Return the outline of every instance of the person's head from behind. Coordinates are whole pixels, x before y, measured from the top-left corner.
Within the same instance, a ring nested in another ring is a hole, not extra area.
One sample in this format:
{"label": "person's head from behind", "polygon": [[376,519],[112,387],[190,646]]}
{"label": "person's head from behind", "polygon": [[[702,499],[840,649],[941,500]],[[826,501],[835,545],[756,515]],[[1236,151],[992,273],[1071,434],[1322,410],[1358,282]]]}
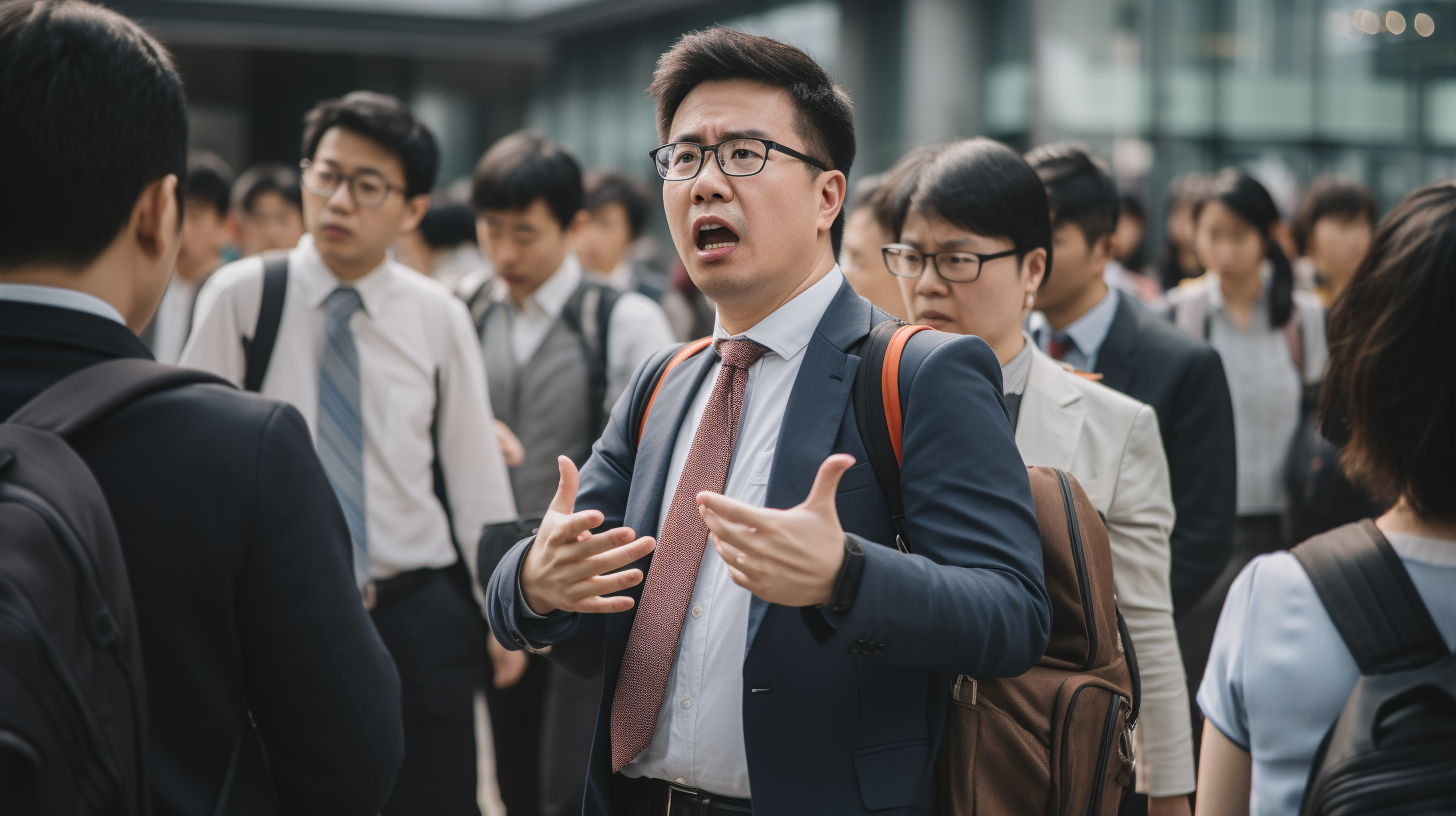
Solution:
{"label": "person's head from behind", "polygon": [[180,241],[183,202],[181,182],[187,171],[187,114],[182,84],[165,50],[131,21],[111,11],[76,0],[17,0],[0,6],[0,177],[5,180],[0,202],[0,281],[62,286],[92,293],[115,306],[134,330],[144,327],[157,307],[173,269]]}
{"label": "person's head from behind", "polygon": [[946,332],[978,335],[994,348],[1003,363],[1018,350],[1022,323],[1049,270],[1053,255],[1048,199],[1040,179],[1020,155],[998,142],[980,138],[956,142],[912,159],[920,168],[896,188],[897,243],[885,251],[886,263],[898,280],[912,320]]}
{"label": "person's head from behind", "polygon": [[421,220],[416,230],[399,238],[395,248],[402,263],[427,275],[432,274],[446,256],[467,244],[474,245],[477,239],[475,217],[469,205],[460,201],[436,200]]}
{"label": "person's head from behind", "polygon": [[623,174],[614,172],[593,172],[586,176],[583,207],[572,229],[571,244],[585,269],[609,274],[626,259],[630,248],[644,233],[651,204],[649,191],[639,181]]}
{"label": "person's head from behind", "polygon": [[392,242],[400,235],[414,230],[428,208],[440,154],[434,136],[397,98],[377,93],[360,91],[321,103],[306,115],[302,149],[304,157],[302,179],[305,224],[321,257],[335,275],[346,280],[361,277],[382,263]]}
{"label": "person's head from behind", "polygon": [[862,178],[854,185],[850,211],[846,221],[839,257],[840,268],[856,292],[890,314],[903,318],[906,314],[898,284],[885,265],[881,249],[892,241],[893,204],[889,200],[892,196],[896,180],[890,171]]}
{"label": "person's head from behind", "polygon": [[576,161],[561,145],[537,133],[520,131],[502,138],[485,153],[474,171],[471,199],[475,211],[479,243],[498,274],[518,298],[528,295],[550,278],[562,264],[569,249],[569,232],[583,204],[582,174]]}
{"label": "person's head from behind", "polygon": [[232,239],[229,218],[232,178],[231,169],[216,155],[203,151],[195,151],[190,154],[184,186],[185,206],[182,239],[176,263],[176,274],[187,281],[195,280],[212,272],[221,263],[221,253]]}
{"label": "person's head from behind", "polygon": [[245,257],[268,251],[295,247],[304,233],[301,192],[297,171],[281,165],[260,165],[245,171],[234,184],[233,203],[241,254]]}
{"label": "person's head from behind", "polygon": [[1082,146],[1063,143],[1042,146],[1031,150],[1025,157],[1045,187],[1050,208],[1056,275],[1048,275],[1036,298],[1036,307],[1046,313],[1055,325],[1060,325],[1059,316],[1075,318],[1105,296],[1104,269],[1114,256],[1114,235],[1118,222],[1120,208],[1116,186],[1102,161]]}
{"label": "person's head from behind", "polygon": [[743,321],[756,321],[800,290],[813,275],[832,266],[843,223],[842,205],[855,150],[852,104],[846,92],[803,51],[772,39],[718,27],[686,35],[660,58],[648,93],[655,103],[658,134],[664,145],[653,154],[657,170],[664,177],[663,202],[674,244],[696,286],[719,305],[720,315],[741,316]]}
{"label": "person's head from behind", "polygon": [[1204,198],[1209,181],[1205,175],[1198,173],[1187,173],[1176,177],[1169,183],[1166,208],[1166,238],[1170,246],[1179,253],[1193,254],[1194,235],[1193,212],[1196,205]]}
{"label": "person's head from behind", "polygon": [[1369,250],[1376,219],[1374,200],[1369,190],[1356,182],[1339,176],[1321,176],[1314,180],[1295,215],[1291,226],[1297,253],[1310,259],[1328,284],[1337,292],[1342,291]]}
{"label": "person's head from behind", "polygon": [[1265,187],[1246,172],[1232,167],[1223,170],[1209,181],[1204,197],[1193,205],[1194,245],[1202,265],[1215,275],[1224,289],[1243,290],[1257,285],[1266,260],[1271,264],[1272,274],[1263,292],[1267,296],[1271,326],[1283,326],[1293,312],[1293,272],[1289,261],[1272,232],[1281,220],[1278,208]]}
{"label": "person's head from behind", "polygon": [[1379,225],[1367,256],[1329,314],[1330,365],[1321,392],[1320,416],[1324,435],[1342,448],[1341,465],[1349,477],[1381,499],[1401,503],[1419,519],[1456,528],[1456,435],[1456,386],[1440,372],[1451,367],[1445,339],[1456,304],[1456,183],[1446,181],[1409,194]]}
{"label": "person's head from behind", "polygon": [[1136,271],[1145,264],[1143,248],[1147,224],[1147,215],[1146,208],[1142,200],[1136,193],[1125,192],[1119,195],[1119,214],[1116,228],[1113,233],[1113,244],[1114,258],[1127,268]]}

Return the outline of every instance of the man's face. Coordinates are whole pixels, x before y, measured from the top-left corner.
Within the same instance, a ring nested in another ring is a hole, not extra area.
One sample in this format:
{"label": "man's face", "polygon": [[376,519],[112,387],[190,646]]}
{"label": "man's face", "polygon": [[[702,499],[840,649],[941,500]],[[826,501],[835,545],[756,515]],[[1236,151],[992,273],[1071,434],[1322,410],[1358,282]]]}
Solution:
{"label": "man's face", "polygon": [[220,259],[220,254],[231,238],[224,214],[218,212],[209,199],[189,197],[185,208],[181,240],[176,263],[178,275],[191,281],[214,270]]}
{"label": "man's face", "polygon": [[610,202],[590,211],[584,211],[572,230],[570,240],[584,268],[601,273],[610,273],[620,264],[633,240],[626,208],[621,202]]}
{"label": "man's face", "polygon": [[335,272],[368,270],[382,262],[389,247],[396,237],[415,228],[429,206],[428,194],[406,199],[404,167],[394,153],[370,139],[336,126],[324,134],[312,158],[313,166],[334,174],[359,177],[375,184],[388,184],[392,188],[378,208],[361,207],[352,200],[349,183],[340,183],[330,196],[319,195],[304,188],[303,195],[305,223],[321,256]]}
{"label": "man's face", "polygon": [[1089,245],[1082,227],[1074,223],[1065,223],[1053,230],[1053,264],[1050,275],[1036,295],[1036,308],[1043,310],[1060,308],[1076,302],[1101,280],[1108,260],[1110,242],[1106,236]]}
{"label": "man's face", "polygon": [[[837,171],[813,172],[813,168],[781,152],[769,150],[763,171],[753,176],[731,177],[723,173],[715,155],[704,156],[702,172],[690,180],[663,183],[664,210],[675,245],[693,282],[708,297],[721,305],[737,302],[748,308],[782,302],[813,272],[821,254],[829,252],[827,233],[843,202],[844,176]],[[676,111],[669,130],[669,141],[711,145],[735,137],[764,139],[778,142],[807,155],[814,155],[794,126],[796,109],[788,93],[750,80],[707,81],[693,88]]]}
{"label": "man's face", "polygon": [[249,208],[240,215],[240,248],[243,255],[248,256],[271,250],[286,249],[296,246],[304,231],[302,212],[278,192],[270,190],[255,195]]}
{"label": "man's face", "polygon": [[499,275],[511,288],[528,294],[545,282],[561,266],[568,250],[567,232],[555,218],[544,198],[538,198],[521,210],[484,210],[477,216],[477,234],[480,245]]}

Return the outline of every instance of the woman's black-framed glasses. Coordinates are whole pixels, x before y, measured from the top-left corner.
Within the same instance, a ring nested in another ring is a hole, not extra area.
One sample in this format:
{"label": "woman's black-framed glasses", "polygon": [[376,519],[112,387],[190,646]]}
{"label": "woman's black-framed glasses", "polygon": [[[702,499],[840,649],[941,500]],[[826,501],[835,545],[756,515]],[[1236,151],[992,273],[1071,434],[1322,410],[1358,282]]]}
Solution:
{"label": "woman's black-framed glasses", "polygon": [[341,185],[347,183],[350,195],[355,205],[364,208],[378,208],[383,206],[392,191],[404,189],[392,184],[376,172],[366,170],[353,174],[345,174],[313,163],[306,159],[300,162],[301,178],[301,187],[308,192],[330,198]]}
{"label": "woman's black-framed glasses", "polygon": [[924,253],[904,244],[890,244],[882,248],[882,255],[886,266],[893,276],[907,278],[917,278],[922,274],[928,263],[934,266],[939,277],[949,282],[973,282],[978,279],[985,262],[1017,254],[1017,250],[1013,249],[992,253],[954,252]]}
{"label": "woman's black-framed glasses", "polygon": [[742,177],[754,175],[762,171],[766,165],[768,151],[776,150],[821,170],[828,170],[821,162],[793,149],[773,141],[751,138],[729,139],[714,145],[701,145],[689,142],[667,143],[648,152],[661,179],[674,181],[694,179],[704,167],[704,154],[714,152],[720,168],[725,175]]}

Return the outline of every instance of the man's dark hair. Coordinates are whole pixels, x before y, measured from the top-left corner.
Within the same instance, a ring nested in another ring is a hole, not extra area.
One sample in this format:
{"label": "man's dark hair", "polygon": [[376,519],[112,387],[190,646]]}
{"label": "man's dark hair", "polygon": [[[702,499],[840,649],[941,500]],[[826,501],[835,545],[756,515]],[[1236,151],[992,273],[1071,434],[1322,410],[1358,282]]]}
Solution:
{"label": "man's dark hair", "polygon": [[1047,250],[1047,262],[1043,285],[1052,272],[1052,230],[1047,195],[1041,180],[1021,156],[1001,143],[980,137],[957,141],[939,148],[914,152],[901,161],[907,165],[895,191],[895,239],[899,240],[907,215],[912,212],[941,219],[953,225],[982,236],[1008,238],[1012,243],[1019,259],[1038,247]]}
{"label": "man's dark hair", "polygon": [[1120,210],[1120,204],[1116,185],[1104,163],[1084,146],[1068,143],[1057,143],[1037,147],[1025,155],[1026,160],[1041,180],[1046,190],[1051,210],[1052,227],[1054,231],[1066,224],[1074,224],[1079,227],[1089,247],[1115,232]]}
{"label": "man's dark hair", "polygon": [[0,268],[41,263],[80,266],[94,260],[126,225],[145,186],[169,174],[178,176],[178,206],[185,204],[182,180],[187,170],[187,113],[182,83],[165,49],[133,22],[112,11],[77,0],[16,0],[0,5],[0,178],[4,179],[0,203]]}
{"label": "man's dark hair", "polygon": [[634,241],[644,233],[650,208],[650,195],[642,183],[621,173],[597,171],[586,175],[584,199],[584,208],[594,213],[601,208],[614,203],[622,205],[627,216],[631,237]]}
{"label": "man's dark hair", "polygon": [[300,182],[297,171],[283,165],[273,164],[266,164],[252,167],[239,176],[233,187],[233,206],[241,212],[250,213],[257,198],[266,193],[276,193],[301,212],[302,206]]}
{"label": "man's dark hair", "polygon": [[1147,211],[1146,206],[1139,194],[1129,191],[1125,191],[1119,194],[1120,221],[1122,216],[1129,216],[1146,226],[1147,222]]}
{"label": "man's dark hair", "polygon": [[1313,180],[1291,223],[1291,228],[1298,255],[1307,255],[1309,239],[1318,220],[1329,217],[1342,221],[1364,219],[1373,228],[1377,219],[1374,199],[1369,190],[1358,182],[1336,175],[1323,175]]}
{"label": "man's dark hair", "polygon": [[341,98],[322,101],[305,116],[302,153],[306,159],[314,159],[320,141],[328,130],[338,127],[369,139],[395,154],[403,166],[406,182],[405,196],[409,197],[429,193],[434,186],[439,160],[439,149],[434,135],[400,100],[392,96],[368,91],[355,91]]}
{"label": "man's dark hair", "polygon": [[[656,105],[656,123],[661,142],[669,141],[672,118],[685,97],[697,86],[707,81],[750,80],[786,91],[792,99],[798,114],[795,123],[796,136],[804,141],[801,151],[848,177],[856,152],[852,102],[846,90],[835,82],[811,57],[796,47],[768,38],[720,26],[685,35],[659,59],[648,94]],[[831,239],[837,256],[846,217],[842,207],[831,229]]]}
{"label": "man's dark hair", "polygon": [[1329,368],[1322,386],[1319,412],[1324,435],[1342,448],[1341,465],[1350,478],[1387,502],[1404,498],[1421,518],[1456,523],[1456,470],[1450,466],[1456,455],[1456,388],[1440,371],[1450,369],[1446,342],[1452,313],[1456,311],[1456,184],[1447,180],[1409,194],[1376,229],[1370,251],[1353,276],[1346,291],[1335,301],[1329,319]]}
{"label": "man's dark hair", "polygon": [[424,241],[433,249],[453,248],[467,242],[473,243],[477,241],[476,225],[474,214],[469,206],[461,202],[434,203],[421,220],[418,228]]}
{"label": "man's dark hair", "polygon": [[482,157],[475,170],[472,182],[471,201],[476,210],[522,210],[541,198],[563,229],[567,229],[583,205],[583,186],[581,170],[575,159],[559,144],[538,133],[527,131],[518,131],[501,138]]}
{"label": "man's dark hair", "polygon": [[229,210],[231,201],[232,171],[221,158],[207,151],[194,151],[189,154],[187,173],[185,184],[185,196],[189,202],[212,207],[220,218],[225,218]]}

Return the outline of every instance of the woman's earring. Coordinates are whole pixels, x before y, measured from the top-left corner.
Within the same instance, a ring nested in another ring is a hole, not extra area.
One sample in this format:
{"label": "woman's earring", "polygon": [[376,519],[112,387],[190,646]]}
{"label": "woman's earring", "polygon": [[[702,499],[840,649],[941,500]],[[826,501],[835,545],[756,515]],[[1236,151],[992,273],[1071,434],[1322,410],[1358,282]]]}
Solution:
{"label": "woman's earring", "polygon": [[1025,308],[1031,308],[1034,306],[1035,294],[1028,292],[1025,297]]}

